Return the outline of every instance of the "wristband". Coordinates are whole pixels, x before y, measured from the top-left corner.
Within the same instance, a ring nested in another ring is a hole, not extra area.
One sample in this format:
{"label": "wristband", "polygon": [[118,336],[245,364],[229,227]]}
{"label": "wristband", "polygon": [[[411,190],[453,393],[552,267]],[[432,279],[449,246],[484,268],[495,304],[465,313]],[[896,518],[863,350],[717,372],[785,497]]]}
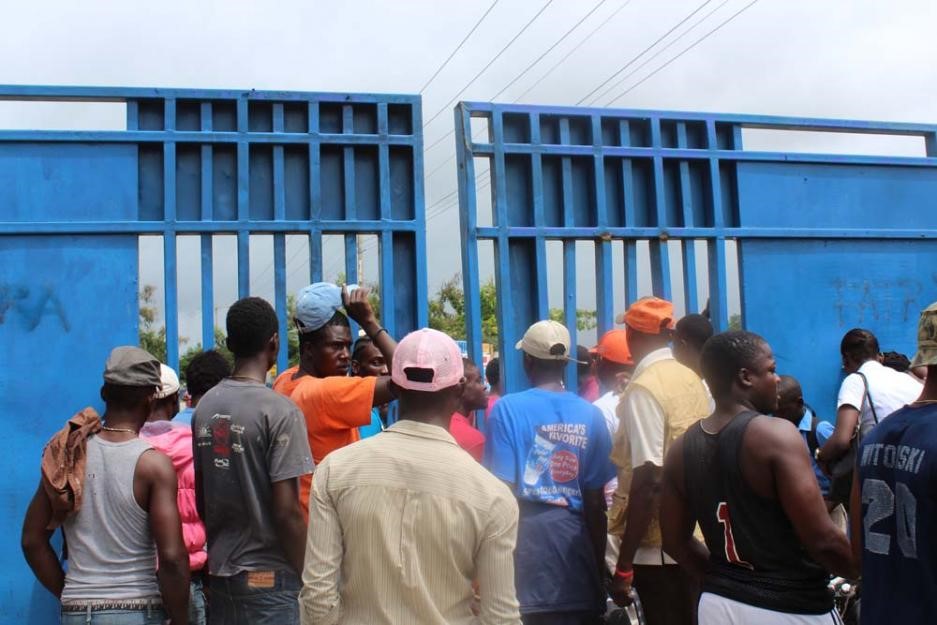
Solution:
{"label": "wristband", "polygon": [[389,333],[386,328],[382,327],[380,327],[378,331],[374,333],[371,337],[372,341],[376,339],[382,332],[386,333],[390,334]]}
{"label": "wristband", "polygon": [[616,577],[624,580],[629,583],[633,580],[634,576],[634,571],[632,570],[625,571],[621,569],[616,567],[614,575]]}

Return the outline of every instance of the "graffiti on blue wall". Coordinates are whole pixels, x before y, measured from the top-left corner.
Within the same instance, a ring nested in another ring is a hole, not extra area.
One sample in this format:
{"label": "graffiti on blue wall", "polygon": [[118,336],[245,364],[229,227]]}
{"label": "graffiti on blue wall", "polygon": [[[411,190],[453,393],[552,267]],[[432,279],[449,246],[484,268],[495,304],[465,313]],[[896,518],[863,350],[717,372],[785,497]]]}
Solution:
{"label": "graffiti on blue wall", "polygon": [[0,284],[0,325],[11,322],[12,319],[18,317],[26,331],[33,332],[47,317],[53,323],[57,322],[65,332],[70,332],[70,326],[65,308],[59,296],[51,286],[36,287],[22,284]]}

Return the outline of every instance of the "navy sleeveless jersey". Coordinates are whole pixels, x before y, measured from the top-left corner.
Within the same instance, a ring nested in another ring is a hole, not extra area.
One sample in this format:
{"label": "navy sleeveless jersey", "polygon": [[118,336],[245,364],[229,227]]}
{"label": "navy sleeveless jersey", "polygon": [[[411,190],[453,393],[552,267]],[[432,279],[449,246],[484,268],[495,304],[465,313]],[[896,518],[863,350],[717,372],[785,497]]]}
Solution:
{"label": "navy sleeveless jersey", "polygon": [[710,557],[701,590],[764,609],[795,614],[827,614],[833,607],[832,595],[828,589],[828,575],[805,551],[779,501],[762,497],[752,490],[740,468],[740,455],[745,431],[756,413],[748,412],[737,416],[716,435],[706,433],[699,422],[687,430],[684,439],[684,480],[690,511],[702,530]]}
{"label": "navy sleeveless jersey", "polygon": [[861,619],[863,624],[894,623],[909,625],[937,622],[937,464],[937,404],[901,408],[878,425],[863,439],[859,455],[862,508],[863,551],[862,568],[863,577]]}

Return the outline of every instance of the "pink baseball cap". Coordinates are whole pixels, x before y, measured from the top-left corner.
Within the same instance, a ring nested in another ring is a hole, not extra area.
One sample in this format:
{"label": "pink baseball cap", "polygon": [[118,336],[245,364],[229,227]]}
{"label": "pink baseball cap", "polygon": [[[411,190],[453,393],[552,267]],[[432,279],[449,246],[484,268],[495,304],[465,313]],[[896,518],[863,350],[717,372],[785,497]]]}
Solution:
{"label": "pink baseball cap", "polygon": [[424,328],[409,334],[399,342],[393,356],[392,381],[399,387],[403,389],[426,392],[434,392],[454,386],[460,382],[464,376],[464,370],[461,352],[454,340],[444,333],[433,329]]}

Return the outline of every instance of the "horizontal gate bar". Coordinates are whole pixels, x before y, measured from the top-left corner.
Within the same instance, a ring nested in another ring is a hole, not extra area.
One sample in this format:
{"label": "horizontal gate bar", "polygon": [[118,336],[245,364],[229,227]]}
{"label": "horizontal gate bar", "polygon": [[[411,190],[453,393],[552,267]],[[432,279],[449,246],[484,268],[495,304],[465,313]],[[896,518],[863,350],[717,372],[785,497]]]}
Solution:
{"label": "horizontal gate bar", "polygon": [[378,234],[385,231],[394,232],[415,232],[422,229],[416,220],[398,221],[364,220],[349,221],[339,220],[291,221],[242,220],[226,221],[85,221],[63,222],[0,222],[0,235],[61,234],[156,234],[173,233],[180,235],[191,233],[235,234],[239,232],[248,232],[252,234],[273,233],[302,233],[314,230],[323,233],[347,233]]}
{"label": "horizontal gate bar", "polygon": [[593,227],[476,227],[477,239],[498,239],[502,234],[510,238],[541,237],[549,239],[562,240],[574,238],[583,240],[630,239],[712,239],[720,238],[801,239],[900,239],[917,240],[937,238],[937,230],[905,229],[842,229],[820,228],[719,228],[705,227],[687,228],[631,227],[615,227],[600,229]]}
{"label": "horizontal gate bar", "polygon": [[110,101],[119,102],[131,99],[150,99],[167,98],[233,100],[241,98],[262,101],[317,101],[335,103],[413,103],[419,100],[419,96],[403,94],[361,94],[347,93],[253,90],[191,89],[73,86],[0,85],[0,99],[27,101]]}
{"label": "horizontal gate bar", "polygon": [[400,135],[316,133],[262,132],[251,131],[243,132],[159,130],[109,131],[66,131],[0,130],[0,141],[7,143],[12,142],[69,142],[92,143],[208,143],[215,144],[236,143],[246,141],[252,144],[308,144],[312,139],[324,144],[374,146],[380,141],[390,145],[410,146],[415,147],[421,145],[422,141],[420,135]]}

